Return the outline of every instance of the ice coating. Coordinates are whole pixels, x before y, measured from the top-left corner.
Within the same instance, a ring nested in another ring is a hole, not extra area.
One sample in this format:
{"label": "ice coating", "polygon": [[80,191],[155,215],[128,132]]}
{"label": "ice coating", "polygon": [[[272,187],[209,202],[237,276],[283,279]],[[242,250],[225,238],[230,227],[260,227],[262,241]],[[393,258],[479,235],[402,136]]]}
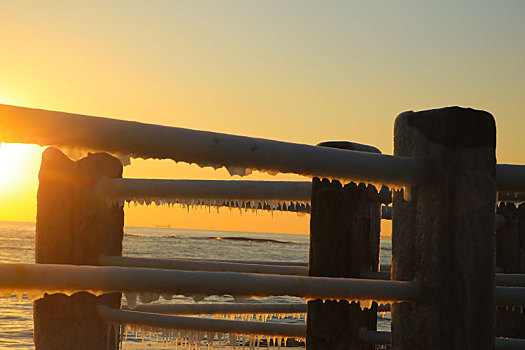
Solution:
{"label": "ice coating", "polygon": [[[235,332],[225,333],[210,331],[197,331],[180,329],[160,328],[151,327],[144,325],[135,325],[125,324],[122,328],[122,338],[127,340],[129,336],[142,340],[155,338],[161,341],[164,346],[182,350],[193,350],[205,348],[210,350],[217,348],[229,347],[232,349],[246,349],[253,350],[272,347],[279,349],[286,344],[288,338],[300,342],[305,338],[291,338],[279,336],[274,337],[254,334],[236,333]],[[117,327],[119,326],[111,324],[107,327]]]}
{"label": "ice coating", "polygon": [[284,173],[294,173],[307,176],[346,178],[397,185],[416,184],[427,178],[427,169],[423,161],[417,159],[292,143],[278,141],[156,125],[105,118],[19,107],[0,104],[0,128],[3,142],[22,143],[30,143],[42,145],[58,145],[98,150],[129,155],[134,158],[153,159],[169,159],[208,166],[224,166]]}
{"label": "ice coating", "polygon": [[125,203],[137,205],[147,205],[166,206],[170,207],[177,205],[182,209],[190,211],[190,210],[206,208],[211,212],[212,208],[218,212],[221,207],[230,209],[235,208],[247,212],[251,211],[255,213],[259,210],[288,212],[295,212],[299,215],[303,215],[310,212],[311,208],[309,202],[287,202],[275,201],[253,200],[219,199],[195,199],[173,198],[169,199],[165,198],[116,198],[108,202],[109,206],[116,205],[123,206]]}
{"label": "ice coating", "polygon": [[[21,290],[40,290],[48,293],[55,292],[74,293],[80,291],[87,291],[95,294],[112,292],[164,293],[194,295],[229,295],[248,298],[281,295],[320,299],[381,300],[388,302],[392,301],[417,300],[421,294],[420,281],[403,281],[318,277],[232,272],[187,271],[147,268],[104,266],[89,266],[42,264],[0,264],[0,289]],[[505,297],[505,287],[496,287],[497,296]],[[508,303],[499,298],[505,304],[514,305],[514,302]]]}
{"label": "ice coating", "polygon": [[[60,150],[72,160],[76,161],[86,157],[90,154],[102,152],[106,151],[101,150],[91,149],[76,146],[58,145],[53,145]],[[123,166],[127,166],[131,164],[131,156],[128,154],[123,154],[116,152],[106,152],[110,154],[119,159]]]}

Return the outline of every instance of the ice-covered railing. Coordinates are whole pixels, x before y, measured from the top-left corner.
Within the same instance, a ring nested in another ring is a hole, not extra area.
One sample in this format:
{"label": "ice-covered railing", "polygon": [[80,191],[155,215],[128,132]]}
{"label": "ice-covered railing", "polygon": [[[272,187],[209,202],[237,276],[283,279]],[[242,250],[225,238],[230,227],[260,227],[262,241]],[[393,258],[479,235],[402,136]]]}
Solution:
{"label": "ice-covered railing", "polygon": [[[307,312],[306,303],[260,303],[256,302],[244,303],[240,302],[238,303],[194,303],[154,304],[144,304],[138,305],[132,310],[143,312],[179,315],[206,315],[210,314],[217,315],[245,315],[264,314],[268,315],[287,314],[303,314]],[[122,309],[128,309],[126,306]]]}
{"label": "ice-covered railing", "polygon": [[[244,175],[255,169],[275,173],[293,173],[303,175],[377,183],[398,186],[414,185],[425,180],[428,175],[424,162],[418,159],[292,143],[171,127],[61,112],[27,108],[0,104],[0,141],[5,142],[61,146],[72,149],[97,150],[139,158],[170,159],[216,168],[224,166],[233,174]],[[509,192],[525,192],[525,165],[501,165],[497,166],[497,188]]]}
{"label": "ice-covered railing", "polygon": [[[0,264],[0,289],[4,294],[26,292],[30,295],[47,292],[61,292],[71,294],[78,291],[91,291],[97,294],[109,292],[127,292],[130,304],[130,296],[139,297],[154,300],[163,295],[170,296],[175,294],[192,296],[198,300],[209,295],[230,295],[244,297],[264,297],[276,295],[286,295],[299,297],[308,300],[318,299],[329,300],[359,300],[366,306],[369,301],[388,302],[418,300],[421,296],[420,285],[417,281],[407,282],[403,281],[316,277],[272,275],[224,272],[182,271],[173,270],[114,267],[83,266],[44,264]],[[496,301],[498,305],[525,306],[525,289],[512,287],[496,287]]]}
{"label": "ice-covered railing", "polygon": [[373,300],[386,302],[395,301],[416,300],[421,296],[418,282],[389,281],[337,278],[273,275],[221,272],[184,271],[120,267],[79,266],[46,264],[0,264],[0,289],[6,291],[53,292],[58,291],[70,294],[79,291],[88,290],[98,294],[106,292],[153,293],[159,297],[163,294],[167,295],[180,294],[193,296],[198,299],[210,295],[231,295],[245,297],[255,296],[262,297],[277,295],[286,295],[300,297],[304,299],[353,300],[369,301]]}
{"label": "ice-covered railing", "polygon": [[[98,260],[99,264],[105,266],[135,267],[178,270],[187,271],[232,272],[255,273],[285,275],[308,276],[308,267],[304,266],[285,266],[258,264],[253,264],[230,261],[220,261],[214,260],[206,261],[202,261],[186,259],[168,259],[110,256],[109,256],[101,255]],[[495,286],[525,287],[525,274],[510,274],[496,273],[495,278]],[[379,272],[361,271],[361,277],[369,279],[373,279],[390,280],[390,265],[381,265]]]}
{"label": "ice-covered railing", "polygon": [[301,213],[310,213],[310,205],[311,183],[295,181],[270,181],[202,180],[133,179],[129,178],[123,179],[112,179],[104,178],[99,181],[97,190],[104,194],[110,203],[114,202],[121,203],[125,201],[129,203],[142,204],[169,205],[178,204],[188,208],[205,206],[209,208],[213,207],[217,208],[222,207],[257,210],[270,210],[289,211]]}
{"label": "ice-covered railing", "polygon": [[163,259],[113,256],[106,256],[104,255],[99,257],[99,264],[106,266],[138,267],[167,269],[191,271],[203,271],[234,272],[258,273],[269,274],[292,275],[299,275],[308,276],[308,267],[300,266],[283,266],[273,265],[253,264],[213,261],[195,261],[179,259]]}
{"label": "ice-covered railing", "polygon": [[25,143],[60,146],[75,149],[97,150],[144,159],[169,159],[217,168],[225,166],[230,173],[244,175],[253,170],[260,170],[272,173],[293,173],[301,175],[353,180],[395,185],[399,187],[418,183],[425,179],[427,174],[423,162],[417,159],[315,146],[186,129],[104,118],[4,105],[0,105],[0,138],[2,142]]}
{"label": "ice-covered railing", "polygon": [[[247,344],[251,348],[259,347],[262,336],[273,336],[273,344],[281,346],[283,337],[306,338],[306,325],[300,324],[294,324],[251,322],[228,320],[207,319],[190,317],[170,316],[140,312],[115,310],[105,307],[99,307],[100,316],[111,324],[123,325],[126,329],[136,327],[142,331],[146,330],[151,333],[162,333],[163,342],[179,344],[187,342],[193,345],[199,344],[204,340],[212,349],[215,343],[220,344],[221,340],[226,343],[226,333],[228,337],[228,343],[234,348],[239,345],[243,347]],[[378,344],[391,344],[391,332],[380,332],[367,330],[363,328],[359,333],[360,340],[365,343]],[[519,339],[495,338],[495,349],[522,349],[525,344],[525,340]],[[169,329],[175,329],[175,332],[170,332]]]}

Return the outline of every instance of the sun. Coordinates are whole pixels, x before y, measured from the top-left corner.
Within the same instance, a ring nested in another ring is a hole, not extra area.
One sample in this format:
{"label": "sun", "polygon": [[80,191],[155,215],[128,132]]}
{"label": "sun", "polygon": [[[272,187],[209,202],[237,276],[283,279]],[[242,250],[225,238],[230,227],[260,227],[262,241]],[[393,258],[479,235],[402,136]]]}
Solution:
{"label": "sun", "polygon": [[16,179],[19,174],[23,171],[22,160],[21,154],[20,145],[14,144],[8,144],[2,143],[0,146],[0,166],[2,170],[0,172],[0,187],[5,188]]}
{"label": "sun", "polygon": [[20,183],[28,177],[28,171],[35,166],[29,162],[34,162],[33,158],[34,146],[19,144],[0,143],[0,187],[3,191],[7,191],[10,189],[24,184]]}

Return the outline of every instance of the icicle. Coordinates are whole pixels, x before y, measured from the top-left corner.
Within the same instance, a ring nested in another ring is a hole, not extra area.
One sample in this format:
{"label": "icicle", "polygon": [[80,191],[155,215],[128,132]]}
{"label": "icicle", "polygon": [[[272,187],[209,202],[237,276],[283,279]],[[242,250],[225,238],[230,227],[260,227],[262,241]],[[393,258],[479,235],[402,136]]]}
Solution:
{"label": "icicle", "polygon": [[34,301],[40,299],[44,297],[45,293],[41,291],[37,290],[29,290],[31,291],[26,291],[25,293],[27,297],[30,301]]}
{"label": "icicle", "polygon": [[372,305],[373,300],[359,300],[359,303],[361,310],[368,309],[370,309]]}

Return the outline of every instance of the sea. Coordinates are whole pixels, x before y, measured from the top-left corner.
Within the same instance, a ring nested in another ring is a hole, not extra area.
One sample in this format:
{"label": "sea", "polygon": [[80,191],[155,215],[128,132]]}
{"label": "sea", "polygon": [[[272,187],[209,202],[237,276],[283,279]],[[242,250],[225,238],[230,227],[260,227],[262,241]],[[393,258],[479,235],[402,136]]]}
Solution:
{"label": "sea", "polygon": [[[176,258],[194,258],[240,260],[308,262],[309,235],[200,230],[161,228],[126,227],[123,245],[123,255],[137,257]],[[33,336],[32,302],[25,295],[21,296],[0,297],[0,349],[34,349]],[[0,263],[34,263],[34,245],[35,223],[0,222]],[[129,334],[122,343],[122,349],[134,350],[147,349],[160,349],[171,348],[155,338],[142,340],[142,336],[136,337]],[[381,239],[381,264],[391,264],[391,240]],[[286,302],[303,303],[302,299],[286,296],[276,296],[254,300],[254,302]],[[390,314],[378,315],[378,330],[390,331]],[[161,299],[156,303],[194,303],[193,299],[182,296],[176,296],[170,301]],[[235,302],[234,298],[229,296],[211,296],[201,302]],[[304,322],[304,317],[294,318],[290,317],[270,319],[267,321],[292,323]],[[127,304],[124,296],[123,305]]]}

